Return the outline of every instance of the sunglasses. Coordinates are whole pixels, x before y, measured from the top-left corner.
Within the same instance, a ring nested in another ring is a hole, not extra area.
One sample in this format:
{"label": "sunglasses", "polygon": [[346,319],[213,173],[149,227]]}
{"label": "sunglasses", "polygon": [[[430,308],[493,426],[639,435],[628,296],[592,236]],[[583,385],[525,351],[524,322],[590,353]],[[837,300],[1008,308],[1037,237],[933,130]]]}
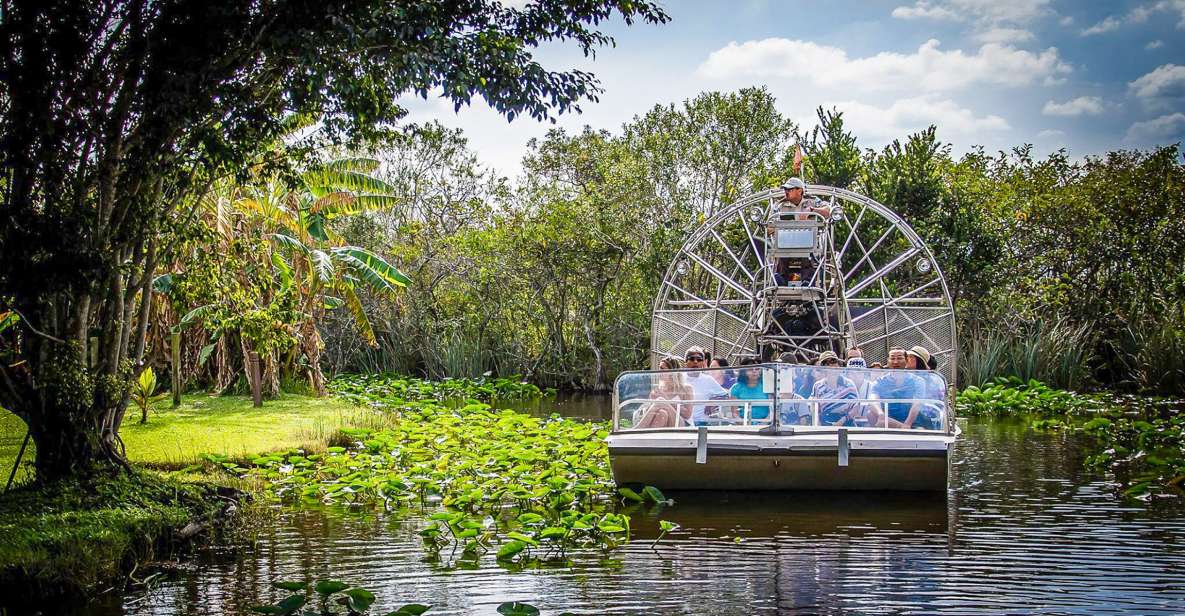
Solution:
{"label": "sunglasses", "polygon": [[686,361],[700,361],[704,360],[704,356],[700,355],[689,355],[685,357]]}
{"label": "sunglasses", "polygon": [[824,362],[823,363],[824,366],[836,366],[840,365],[840,362],[836,360],[828,360]]}

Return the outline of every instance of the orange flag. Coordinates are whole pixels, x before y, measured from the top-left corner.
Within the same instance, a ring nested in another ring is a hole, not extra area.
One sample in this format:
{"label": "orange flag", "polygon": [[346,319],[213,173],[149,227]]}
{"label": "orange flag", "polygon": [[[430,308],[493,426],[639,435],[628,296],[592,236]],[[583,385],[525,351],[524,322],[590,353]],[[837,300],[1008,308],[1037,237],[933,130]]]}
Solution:
{"label": "orange flag", "polygon": [[802,151],[800,145],[796,144],[793,158],[792,169],[792,175],[799,175],[803,159]]}

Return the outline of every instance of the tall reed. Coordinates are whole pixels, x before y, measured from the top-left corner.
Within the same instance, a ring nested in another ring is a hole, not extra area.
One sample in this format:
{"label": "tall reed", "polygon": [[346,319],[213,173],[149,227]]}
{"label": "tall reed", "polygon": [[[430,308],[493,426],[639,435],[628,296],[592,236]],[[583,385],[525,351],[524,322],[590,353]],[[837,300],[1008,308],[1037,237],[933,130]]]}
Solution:
{"label": "tall reed", "polygon": [[1034,379],[1062,389],[1080,389],[1085,385],[1089,375],[1089,365],[1095,354],[1095,337],[1090,327],[1083,324],[1074,324],[1064,319],[1052,321],[1039,321],[1008,331],[985,324],[965,328],[960,359],[959,378],[961,386],[981,385],[999,376],[1015,376],[1025,380]]}

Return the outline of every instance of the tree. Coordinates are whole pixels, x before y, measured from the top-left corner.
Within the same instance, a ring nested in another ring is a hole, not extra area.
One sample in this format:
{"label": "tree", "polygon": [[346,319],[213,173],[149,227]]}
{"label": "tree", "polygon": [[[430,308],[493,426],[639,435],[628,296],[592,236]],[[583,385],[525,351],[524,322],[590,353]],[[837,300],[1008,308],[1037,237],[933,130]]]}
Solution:
{"label": "tree", "polygon": [[439,91],[459,109],[477,95],[509,118],[525,113],[540,119],[571,110],[600,91],[594,76],[582,71],[550,72],[533,59],[530,49],[547,41],[574,41],[586,55],[613,40],[594,27],[616,13],[627,21],[665,22],[668,16],[652,2],[625,0],[561,0],[512,9],[494,0],[431,1],[337,0],[237,3],[128,0],[77,2],[70,0],[2,0],[0,32],[0,158],[3,162],[0,209],[0,302],[22,319],[3,333],[0,363],[0,403],[26,421],[37,449],[36,473],[42,481],[123,462],[117,435],[127,406],[132,365],[143,356],[152,274],[167,241],[166,222],[187,219],[207,184],[235,171],[284,131],[284,119],[291,114],[317,116],[332,140],[352,144],[388,131],[404,114],[399,97]]}
{"label": "tree", "polygon": [[842,113],[835,109],[829,111],[820,106],[816,111],[820,123],[812,129],[809,139],[804,140],[804,160],[813,177],[811,182],[843,188],[850,188],[859,177],[862,167],[860,151],[857,145],[855,136],[844,128]]}

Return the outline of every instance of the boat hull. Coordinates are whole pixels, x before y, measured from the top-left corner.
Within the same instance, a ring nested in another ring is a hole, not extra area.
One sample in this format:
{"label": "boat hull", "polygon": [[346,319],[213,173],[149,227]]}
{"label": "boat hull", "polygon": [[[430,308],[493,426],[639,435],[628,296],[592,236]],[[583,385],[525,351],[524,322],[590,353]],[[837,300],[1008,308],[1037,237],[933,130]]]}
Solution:
{"label": "boat hull", "polygon": [[609,436],[609,450],[613,475],[618,484],[643,484],[678,490],[866,490],[891,491],[943,491],[947,489],[949,453],[954,438],[940,434],[918,437],[900,434],[849,436],[846,464],[841,464],[839,440],[834,432],[828,434],[811,434],[774,437],[742,434],[708,435],[703,451],[703,463],[697,462],[700,447],[695,433],[621,434]]}

